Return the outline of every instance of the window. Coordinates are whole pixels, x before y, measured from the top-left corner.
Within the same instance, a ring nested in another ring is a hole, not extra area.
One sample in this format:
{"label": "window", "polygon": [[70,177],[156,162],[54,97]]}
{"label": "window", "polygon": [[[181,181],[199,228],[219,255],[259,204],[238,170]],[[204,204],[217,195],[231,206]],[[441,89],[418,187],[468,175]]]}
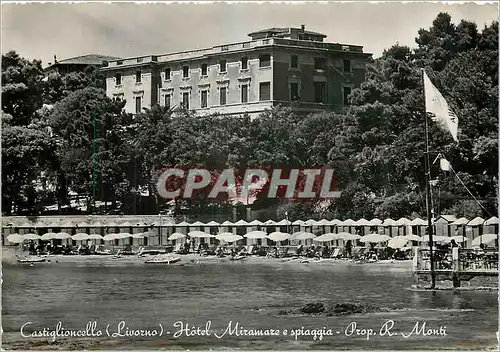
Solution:
{"label": "window", "polygon": [[248,101],[248,84],[245,84],[241,86],[241,103],[247,103]]}
{"label": "window", "polygon": [[346,72],[351,72],[351,61],[349,60],[343,60],[343,71]]}
{"label": "window", "polygon": [[142,78],[141,71],[136,71],[136,83],[140,83],[142,80]]}
{"label": "window", "polygon": [[298,56],[296,55],[291,55],[290,62],[290,67],[293,68],[298,68]]}
{"label": "window", "polygon": [[226,100],[227,88],[225,87],[221,87],[219,91],[220,97],[220,105],[226,105]]}
{"label": "window", "polygon": [[117,85],[121,85],[122,83],[122,75],[119,73],[118,72],[115,76],[115,84]]}
{"label": "window", "polygon": [[208,91],[204,90],[205,91],[201,91],[201,108],[206,108],[207,106]]}
{"label": "window", "polygon": [[208,72],[208,65],[206,64],[202,64],[201,67],[201,75],[203,76],[207,76]]}
{"label": "window", "polygon": [[271,56],[268,54],[262,54],[264,55],[260,55],[259,59],[260,63],[260,67],[270,67],[271,65]]}
{"label": "window", "polygon": [[118,60],[117,63],[117,65],[123,65],[123,61],[122,60]]}
{"label": "window", "polygon": [[185,92],[183,93],[182,94],[182,102],[183,106],[187,109],[189,109],[189,92]]}
{"label": "window", "polygon": [[299,84],[297,83],[291,83],[290,86],[290,100],[293,101],[299,101]]}
{"label": "window", "polygon": [[189,76],[189,67],[187,66],[183,66],[182,70],[183,72],[183,78],[188,78]]}
{"label": "window", "polygon": [[171,96],[172,95],[169,94],[165,95],[165,106],[166,108],[170,108],[171,106]]}
{"label": "window", "polygon": [[137,114],[141,113],[142,109],[142,106],[141,105],[142,101],[141,97],[136,97],[135,100],[136,109],[135,110],[136,114]]}
{"label": "window", "polygon": [[261,101],[271,100],[270,93],[270,82],[262,82],[261,84],[260,82],[259,99]]}
{"label": "window", "polygon": [[343,104],[345,105],[349,105],[349,100],[348,98],[351,93],[351,88],[349,87],[343,87]]}
{"label": "window", "polygon": [[226,71],[226,62],[225,60],[221,60],[219,63],[219,69],[220,73],[225,73]]}
{"label": "window", "polygon": [[167,80],[171,79],[171,70],[170,68],[166,68],[165,71],[165,80]]}
{"label": "window", "polygon": [[325,70],[326,68],[326,62],[325,58],[315,58],[314,61],[314,68],[317,70]]}
{"label": "window", "polygon": [[241,60],[241,69],[243,70],[248,69],[248,59],[247,57],[243,57]]}
{"label": "window", "polygon": [[314,82],[314,102],[317,103],[325,103],[326,101],[326,83],[324,82]]}

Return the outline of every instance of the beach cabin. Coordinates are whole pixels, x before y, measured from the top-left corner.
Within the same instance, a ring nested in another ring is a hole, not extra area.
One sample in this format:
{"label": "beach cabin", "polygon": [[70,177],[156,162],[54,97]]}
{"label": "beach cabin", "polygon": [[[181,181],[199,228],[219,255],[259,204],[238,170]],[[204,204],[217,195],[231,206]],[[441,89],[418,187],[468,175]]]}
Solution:
{"label": "beach cabin", "polygon": [[454,235],[455,230],[456,226],[451,223],[456,222],[457,218],[453,215],[441,215],[435,220],[434,225],[434,227],[435,235],[449,237]]}

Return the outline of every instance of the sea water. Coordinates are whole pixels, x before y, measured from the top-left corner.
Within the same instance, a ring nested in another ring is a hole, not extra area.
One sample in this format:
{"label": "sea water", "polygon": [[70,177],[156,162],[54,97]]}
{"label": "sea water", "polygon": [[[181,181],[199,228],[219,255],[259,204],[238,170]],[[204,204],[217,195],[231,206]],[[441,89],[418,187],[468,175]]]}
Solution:
{"label": "sea water", "polygon": [[[283,262],[271,259],[263,262],[237,261],[188,262],[183,265],[148,265],[140,261],[134,262],[88,257],[76,262],[53,262],[33,266],[4,263],[2,304],[3,312],[4,347],[16,347],[39,349],[41,345],[58,342],[68,348],[68,343],[83,340],[92,348],[111,346],[118,348],[178,348],[303,349],[420,349],[489,347],[497,344],[498,309],[497,292],[416,291],[411,289],[413,282],[410,263],[396,264],[348,264],[341,262],[317,263]],[[382,312],[339,316],[292,314],[282,314],[297,309],[310,302],[320,302],[330,306],[343,302],[364,304],[382,308]],[[383,324],[392,324],[392,335],[382,332]],[[445,334],[436,333],[444,328]]]}

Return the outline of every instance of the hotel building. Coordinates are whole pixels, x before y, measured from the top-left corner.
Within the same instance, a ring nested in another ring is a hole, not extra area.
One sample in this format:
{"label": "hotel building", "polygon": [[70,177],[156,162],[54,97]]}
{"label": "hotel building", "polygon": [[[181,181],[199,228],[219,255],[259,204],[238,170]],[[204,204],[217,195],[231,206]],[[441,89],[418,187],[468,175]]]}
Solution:
{"label": "hotel building", "polygon": [[102,69],[106,75],[106,92],[109,97],[126,100],[125,112],[138,113],[157,104],[173,108],[181,106],[199,113],[240,114],[247,113],[254,116],[276,105],[289,106],[296,110],[305,112],[330,111],[342,112],[348,104],[348,94],[364,81],[366,63],[372,54],[364,53],[362,46],[323,42],[327,35],[306,30],[303,25],[301,28],[271,28],[249,34],[250,41],[217,46],[211,48],[161,55],[151,55],[111,61]]}

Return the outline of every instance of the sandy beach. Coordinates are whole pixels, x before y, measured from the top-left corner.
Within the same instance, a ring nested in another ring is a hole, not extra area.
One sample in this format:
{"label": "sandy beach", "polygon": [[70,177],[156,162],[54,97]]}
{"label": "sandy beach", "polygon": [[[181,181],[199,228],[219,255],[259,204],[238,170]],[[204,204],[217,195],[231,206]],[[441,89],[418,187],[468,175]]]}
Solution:
{"label": "sandy beach", "polygon": [[[202,256],[198,254],[191,253],[189,254],[181,255],[181,259],[178,263],[169,264],[178,266],[217,263],[233,263],[237,265],[245,264],[250,264],[254,265],[259,264],[271,265],[276,264],[283,264],[295,266],[311,265],[318,266],[345,265],[359,265],[382,266],[394,268],[399,268],[411,270],[412,264],[412,260],[401,261],[389,260],[385,260],[372,263],[357,263],[351,260],[343,259],[311,259],[302,257],[298,258],[270,258],[259,256],[249,256],[243,259],[235,261],[231,260],[229,256],[221,258],[214,256]],[[135,255],[125,255],[119,258],[115,258],[111,255],[48,255],[46,263],[35,263],[35,265],[46,265],[64,263],[87,263],[91,262],[113,266],[134,265],[140,265],[145,264],[146,259],[150,259],[154,256],[139,257]],[[17,262],[16,255],[20,253],[13,248],[2,247],[2,263],[26,265]],[[150,264],[153,265],[163,265],[161,264]],[[28,254],[25,252],[23,256]]]}

